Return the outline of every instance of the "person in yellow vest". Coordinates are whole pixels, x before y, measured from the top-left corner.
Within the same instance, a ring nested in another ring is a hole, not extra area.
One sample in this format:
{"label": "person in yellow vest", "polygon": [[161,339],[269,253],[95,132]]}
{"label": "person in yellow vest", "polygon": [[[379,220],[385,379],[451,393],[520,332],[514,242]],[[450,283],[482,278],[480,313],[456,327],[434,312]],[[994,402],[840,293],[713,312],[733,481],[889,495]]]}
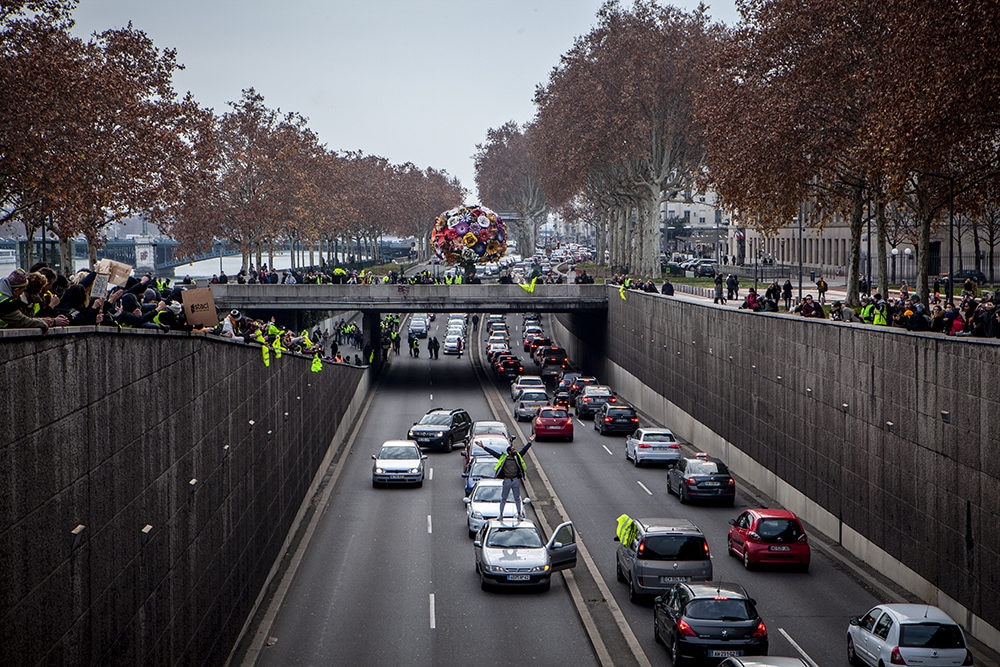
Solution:
{"label": "person in yellow vest", "polygon": [[495,477],[503,480],[498,517],[503,518],[508,495],[513,494],[519,518],[524,518],[521,495],[521,486],[526,474],[526,465],[523,458],[524,455],[532,445],[534,441],[530,440],[518,451],[511,441],[507,449],[501,452],[484,445],[480,441],[478,444],[486,451],[497,459],[497,463],[494,469]]}
{"label": "person in yellow vest", "polygon": [[637,531],[637,527],[629,515],[623,514],[616,519],[617,526],[616,529],[616,540],[622,544],[628,546],[634,538]]}

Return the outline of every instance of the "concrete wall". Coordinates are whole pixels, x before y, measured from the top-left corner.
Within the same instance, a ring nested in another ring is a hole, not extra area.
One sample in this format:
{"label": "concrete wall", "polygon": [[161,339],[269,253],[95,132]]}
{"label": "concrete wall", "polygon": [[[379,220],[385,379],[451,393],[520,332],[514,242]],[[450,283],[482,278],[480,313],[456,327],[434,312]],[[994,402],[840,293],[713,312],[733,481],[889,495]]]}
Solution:
{"label": "concrete wall", "polygon": [[740,475],[865,561],[928,602],[941,606],[992,648],[1000,648],[1000,448],[1000,342],[908,333],[900,330],[805,320],[785,315],[759,314],[632,291],[622,300],[615,289],[606,320],[561,314],[557,339],[569,345],[570,355],[648,414],[700,448],[723,458]]}
{"label": "concrete wall", "polygon": [[326,459],[336,452],[368,389],[364,369],[327,363],[321,373],[310,373],[310,359],[288,355],[264,367],[259,348],[211,337],[132,330],[120,333],[85,328],[41,337],[24,332],[0,331],[0,399],[6,424],[0,436],[0,664],[223,664],[282,551],[286,538]]}

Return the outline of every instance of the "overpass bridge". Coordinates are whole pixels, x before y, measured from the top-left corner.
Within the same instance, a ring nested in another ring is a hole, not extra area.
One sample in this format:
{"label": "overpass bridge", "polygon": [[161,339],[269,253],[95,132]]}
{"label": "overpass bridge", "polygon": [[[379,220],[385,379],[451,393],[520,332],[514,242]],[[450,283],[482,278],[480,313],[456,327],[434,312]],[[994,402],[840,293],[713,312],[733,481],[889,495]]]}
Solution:
{"label": "overpass bridge", "polygon": [[436,285],[365,284],[356,285],[338,284],[252,285],[228,284],[211,286],[217,308],[224,310],[359,310],[365,312],[393,312],[406,313],[429,312],[499,312],[562,312],[607,311],[609,290],[605,285],[589,284],[536,284],[533,292],[529,292],[520,285],[490,284]]}

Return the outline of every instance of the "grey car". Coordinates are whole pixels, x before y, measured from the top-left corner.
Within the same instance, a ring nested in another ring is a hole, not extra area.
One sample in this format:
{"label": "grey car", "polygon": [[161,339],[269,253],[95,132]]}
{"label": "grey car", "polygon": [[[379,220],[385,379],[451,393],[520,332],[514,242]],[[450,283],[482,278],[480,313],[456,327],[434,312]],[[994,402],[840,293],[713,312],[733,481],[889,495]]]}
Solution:
{"label": "grey car", "polygon": [[619,544],[616,554],[616,573],[618,580],[629,585],[629,599],[634,603],[645,597],[662,594],[676,583],[710,581],[713,576],[713,568],[708,544],[701,529],[688,519],[676,518],[632,518],[634,529],[628,532],[627,543],[622,543],[617,534],[614,539]]}
{"label": "grey car", "polygon": [[526,389],[521,391],[516,398],[514,411],[516,419],[519,421],[532,419],[541,407],[549,405],[550,399],[547,393],[543,390]]}
{"label": "grey car", "polygon": [[553,572],[575,567],[577,559],[577,547],[573,522],[563,523],[554,530],[547,542],[531,520],[492,520],[485,523],[476,534],[474,543],[475,565],[483,590],[487,590],[494,586],[537,587],[546,592],[550,588],[551,576]]}
{"label": "grey car", "polygon": [[657,428],[638,428],[626,439],[625,448],[625,458],[632,461],[637,467],[649,462],[661,462],[671,466],[676,464],[681,457],[680,443],[669,429]]}
{"label": "grey car", "polygon": [[418,446],[415,442],[407,440],[390,440],[383,443],[377,454],[371,455],[374,461],[372,469],[372,486],[395,484],[407,484],[419,487],[423,485],[425,468],[424,460],[428,458],[426,454],[422,454]]}

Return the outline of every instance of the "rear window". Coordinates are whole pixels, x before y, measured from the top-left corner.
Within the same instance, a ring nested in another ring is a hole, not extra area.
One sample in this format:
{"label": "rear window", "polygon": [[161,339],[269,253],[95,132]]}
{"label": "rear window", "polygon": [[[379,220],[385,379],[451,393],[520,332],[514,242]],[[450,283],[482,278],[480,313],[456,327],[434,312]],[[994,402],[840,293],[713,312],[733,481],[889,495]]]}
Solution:
{"label": "rear window", "polygon": [[521,396],[520,401],[540,401],[547,402],[548,398],[546,393],[540,392],[536,392],[524,391]]}
{"label": "rear window", "polygon": [[699,598],[689,602],[685,610],[685,615],[691,619],[730,621],[743,621],[756,618],[755,611],[748,601],[742,598],[730,599]]}
{"label": "rear window", "polygon": [[796,521],[789,519],[763,519],[758,522],[756,531],[763,541],[768,542],[795,542],[803,533],[799,525]]}
{"label": "rear window", "polygon": [[688,462],[685,472],[688,474],[699,475],[730,474],[725,465],[714,461],[692,460]]}
{"label": "rear window", "polygon": [[675,440],[672,434],[662,433],[648,433],[643,436],[643,440],[647,442],[674,442]]}
{"label": "rear window", "polygon": [[540,418],[545,418],[562,419],[566,418],[568,414],[566,410],[542,410],[539,414]]}
{"label": "rear window", "polygon": [[646,560],[709,560],[709,555],[704,538],[699,536],[685,535],[652,535],[645,538],[639,557]]}
{"label": "rear window", "polygon": [[961,632],[957,625],[928,622],[926,623],[905,623],[900,626],[900,635],[899,646],[904,647],[936,649],[960,649],[965,648],[965,643]]}
{"label": "rear window", "polygon": [[637,415],[634,410],[629,408],[619,408],[609,407],[606,414],[609,416],[620,417],[629,417]]}

